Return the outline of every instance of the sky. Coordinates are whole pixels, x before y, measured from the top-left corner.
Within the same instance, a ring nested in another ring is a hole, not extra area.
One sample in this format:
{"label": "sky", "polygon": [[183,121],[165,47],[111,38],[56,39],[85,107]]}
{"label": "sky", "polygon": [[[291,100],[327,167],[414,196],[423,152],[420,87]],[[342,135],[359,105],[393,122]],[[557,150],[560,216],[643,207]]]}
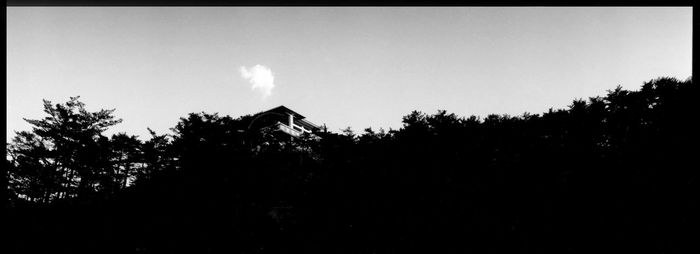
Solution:
{"label": "sky", "polygon": [[122,132],[148,139],[147,126],[161,134],[169,134],[181,117],[193,112],[215,113],[237,117],[284,105],[305,116],[308,120],[337,132],[348,126],[360,134],[365,128],[399,129],[404,116],[415,110],[431,114],[440,109],[466,117],[471,115],[541,113],[551,108],[565,108],[575,99],[602,95],[618,86],[637,91],[644,81],[663,76],[685,79],[692,75],[692,8],[638,8],[470,7],[248,7],[74,7],[7,7],[7,139],[14,137],[14,131],[31,130],[31,126],[23,120],[44,118],[42,98],[61,104],[73,96],[80,96],[88,110],[115,109],[114,115],[124,121],[108,130],[107,135]]}

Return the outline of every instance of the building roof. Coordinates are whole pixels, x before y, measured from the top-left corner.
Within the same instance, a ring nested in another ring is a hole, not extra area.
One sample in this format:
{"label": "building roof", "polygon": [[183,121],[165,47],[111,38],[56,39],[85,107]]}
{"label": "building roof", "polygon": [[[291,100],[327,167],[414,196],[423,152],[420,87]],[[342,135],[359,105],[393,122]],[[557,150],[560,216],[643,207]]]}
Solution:
{"label": "building roof", "polygon": [[320,129],[320,126],[317,125],[312,123],[307,120],[306,121],[304,116],[282,105],[279,106],[274,108],[263,112],[260,114],[270,112],[278,113],[286,115],[287,114],[291,114],[294,116],[294,120],[295,124],[299,125],[305,128],[314,130],[316,129]]}
{"label": "building roof", "polygon": [[264,112],[275,112],[285,114],[290,114],[294,115],[295,119],[302,119],[306,118],[302,115],[282,105],[281,105],[277,107],[266,111]]}

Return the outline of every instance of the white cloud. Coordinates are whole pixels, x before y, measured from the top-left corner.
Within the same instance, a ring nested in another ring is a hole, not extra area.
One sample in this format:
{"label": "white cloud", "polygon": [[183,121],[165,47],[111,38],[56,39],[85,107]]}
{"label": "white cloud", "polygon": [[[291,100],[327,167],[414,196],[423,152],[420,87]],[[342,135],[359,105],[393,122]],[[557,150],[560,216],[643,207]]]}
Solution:
{"label": "white cloud", "polygon": [[250,90],[256,90],[260,92],[263,100],[270,96],[274,87],[274,77],[271,69],[265,66],[258,64],[249,69],[244,66],[240,67],[241,77],[249,81],[252,85]]}

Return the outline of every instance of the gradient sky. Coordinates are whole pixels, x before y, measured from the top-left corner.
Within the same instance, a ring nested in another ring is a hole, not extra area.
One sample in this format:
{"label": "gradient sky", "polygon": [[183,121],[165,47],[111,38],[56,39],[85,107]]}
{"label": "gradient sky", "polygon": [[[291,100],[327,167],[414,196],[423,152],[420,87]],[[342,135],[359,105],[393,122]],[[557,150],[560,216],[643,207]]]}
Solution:
{"label": "gradient sky", "polygon": [[[332,132],[348,126],[359,132],[367,127],[400,128],[402,117],[415,109],[431,114],[440,109],[463,116],[471,115],[541,113],[551,107],[564,109],[573,99],[600,95],[620,84],[623,88],[637,90],[643,82],[663,75],[684,79],[692,75],[692,8],[457,8],[453,7],[393,8],[299,8],[174,8],[130,8],[7,7],[7,138],[14,137],[14,130],[29,130],[31,126],[21,119],[43,118],[42,98],[62,103],[79,94],[89,110],[116,108],[115,115],[125,120],[107,133],[123,132],[147,138],[147,126],[162,134],[190,112],[206,112],[235,117],[285,105],[304,115],[312,122],[327,125]],[[265,98],[240,72],[243,66],[251,77],[256,65],[268,67],[274,77],[274,86]]]}

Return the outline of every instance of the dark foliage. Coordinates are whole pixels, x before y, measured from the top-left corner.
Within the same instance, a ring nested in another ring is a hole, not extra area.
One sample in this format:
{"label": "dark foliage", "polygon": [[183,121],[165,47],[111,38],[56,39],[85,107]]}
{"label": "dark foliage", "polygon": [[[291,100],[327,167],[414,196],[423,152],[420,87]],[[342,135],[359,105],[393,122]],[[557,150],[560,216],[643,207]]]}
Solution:
{"label": "dark foliage", "polygon": [[698,171],[694,169],[698,126],[692,119],[697,90],[691,79],[658,78],[644,84],[639,92],[615,88],[605,96],[573,101],[569,108],[519,116],[497,115],[464,118],[442,111],[432,115],[416,111],[403,117],[403,128],[390,131],[366,129],[360,135],[348,128],[340,133],[320,131],[318,140],[310,137],[291,139],[256,127],[256,117],[249,115],[235,119],[206,113],[190,114],[173,128],[173,135],[152,135],[146,142],[122,133],[107,138],[100,133],[117,122],[110,111],[88,112],[75,97],[64,105],[45,102],[46,119],[27,121],[37,127],[31,132],[20,132],[8,147],[10,206],[5,231],[10,232],[3,253],[465,253],[695,253],[698,206]]}

